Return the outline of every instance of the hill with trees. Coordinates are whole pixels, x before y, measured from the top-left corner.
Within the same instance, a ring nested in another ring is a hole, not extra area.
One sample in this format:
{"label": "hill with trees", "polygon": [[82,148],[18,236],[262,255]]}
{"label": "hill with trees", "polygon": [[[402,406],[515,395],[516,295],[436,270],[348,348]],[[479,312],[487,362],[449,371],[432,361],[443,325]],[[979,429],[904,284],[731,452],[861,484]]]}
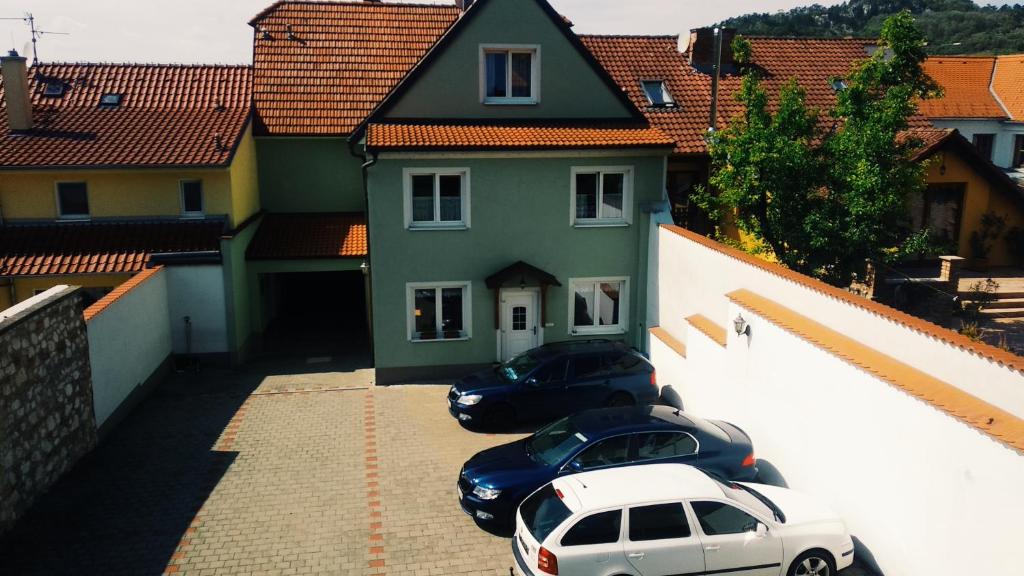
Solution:
{"label": "hill with trees", "polygon": [[995,54],[1024,53],[1024,5],[980,6],[971,0],[849,0],[841,4],[827,7],[817,4],[793,9],[785,12],[751,14],[730,18],[720,24],[737,28],[741,34],[804,37],[878,37],[885,19],[904,10],[910,11],[928,41],[927,50],[930,54]]}

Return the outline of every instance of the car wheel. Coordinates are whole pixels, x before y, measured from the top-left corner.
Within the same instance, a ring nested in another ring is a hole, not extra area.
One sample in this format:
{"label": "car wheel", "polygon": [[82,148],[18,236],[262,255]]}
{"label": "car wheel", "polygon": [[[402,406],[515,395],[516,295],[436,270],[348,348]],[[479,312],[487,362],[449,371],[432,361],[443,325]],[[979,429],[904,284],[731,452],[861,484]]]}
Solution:
{"label": "car wheel", "polygon": [[837,571],[831,554],[823,550],[812,550],[799,555],[791,565],[787,576],[835,576]]}
{"label": "car wheel", "polygon": [[508,405],[499,405],[490,409],[487,413],[485,421],[488,427],[503,430],[509,428],[514,424],[516,419],[514,409]]}
{"label": "car wheel", "polygon": [[606,406],[611,407],[619,407],[632,406],[636,403],[633,397],[626,393],[618,392],[611,396],[606,403]]}

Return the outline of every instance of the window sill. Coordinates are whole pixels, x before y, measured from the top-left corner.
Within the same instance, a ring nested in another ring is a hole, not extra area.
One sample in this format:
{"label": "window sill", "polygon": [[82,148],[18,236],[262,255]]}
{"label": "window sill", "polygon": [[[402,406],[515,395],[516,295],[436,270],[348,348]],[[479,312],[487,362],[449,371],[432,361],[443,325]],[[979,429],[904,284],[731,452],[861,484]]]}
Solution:
{"label": "window sill", "polygon": [[485,105],[510,106],[521,105],[537,105],[540,101],[535,98],[485,98],[482,103]]}
{"label": "window sill", "polygon": [[61,222],[76,222],[91,221],[91,215],[62,215],[58,216],[57,220]]}
{"label": "window sill", "polygon": [[407,230],[412,231],[436,231],[440,230],[457,231],[468,230],[469,226],[460,222],[459,224],[411,224],[406,226]]}
{"label": "window sill", "polygon": [[606,228],[627,227],[631,225],[623,220],[610,220],[606,222],[600,221],[578,221],[574,222],[573,227],[578,228]]}
{"label": "window sill", "polygon": [[181,214],[180,219],[187,220],[192,220],[205,219],[206,216],[205,213],[201,213],[195,212],[197,213],[185,213]]}
{"label": "window sill", "polygon": [[415,344],[424,343],[440,343],[469,341],[471,336],[466,336],[458,338],[432,339],[418,339],[412,338],[408,341]]}
{"label": "window sill", "polygon": [[569,331],[568,335],[572,337],[583,337],[597,335],[619,335],[626,334],[627,330],[623,327],[619,326],[614,326],[616,327],[578,329],[575,331]]}

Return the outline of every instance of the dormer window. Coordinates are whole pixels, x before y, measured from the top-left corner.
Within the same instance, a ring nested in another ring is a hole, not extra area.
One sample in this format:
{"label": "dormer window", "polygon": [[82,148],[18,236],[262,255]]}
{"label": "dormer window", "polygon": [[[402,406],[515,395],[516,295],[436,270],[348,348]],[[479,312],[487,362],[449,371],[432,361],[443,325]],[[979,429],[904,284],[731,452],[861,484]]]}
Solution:
{"label": "dormer window", "polygon": [[847,85],[845,81],[841,79],[835,79],[831,81],[831,86],[834,91],[837,92],[847,89]]}
{"label": "dormer window", "polygon": [[482,45],[481,50],[481,99],[484,104],[536,104],[539,100],[540,47],[535,45]]}
{"label": "dormer window", "polygon": [[64,83],[54,81],[52,82],[46,82],[44,86],[43,95],[46,97],[51,97],[58,98],[63,96],[65,89]]}
{"label": "dormer window", "polygon": [[646,80],[641,82],[645,94],[649,102],[652,107],[673,107],[676,105],[663,80]]}
{"label": "dormer window", "polygon": [[99,106],[105,108],[115,108],[120,106],[122,99],[122,94],[116,93],[105,93],[101,95]]}

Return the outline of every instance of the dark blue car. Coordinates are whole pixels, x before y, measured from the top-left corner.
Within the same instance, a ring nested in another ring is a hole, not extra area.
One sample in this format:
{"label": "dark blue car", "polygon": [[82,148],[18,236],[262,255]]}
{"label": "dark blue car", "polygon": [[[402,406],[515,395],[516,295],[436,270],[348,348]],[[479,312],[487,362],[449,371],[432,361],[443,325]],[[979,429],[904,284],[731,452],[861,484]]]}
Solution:
{"label": "dark blue car", "polygon": [[481,521],[507,526],[513,522],[515,510],[522,500],[539,487],[562,475],[604,468],[655,463],[683,463],[696,466],[732,480],[751,480],[757,475],[752,444],[748,435],[735,426],[724,422],[703,420],[668,406],[641,406],[589,410],[555,421],[527,438],[480,452],[466,462],[457,481],[460,505],[466,513]]}
{"label": "dark blue car", "polygon": [[659,401],[654,366],[641,354],[620,342],[604,340],[589,340],[548,344],[531,350],[489,370],[476,373],[457,382],[449,391],[449,410],[453,417],[468,425],[506,427],[520,420],[534,420],[546,422],[584,409],[608,406],[624,406],[649,404]]}

